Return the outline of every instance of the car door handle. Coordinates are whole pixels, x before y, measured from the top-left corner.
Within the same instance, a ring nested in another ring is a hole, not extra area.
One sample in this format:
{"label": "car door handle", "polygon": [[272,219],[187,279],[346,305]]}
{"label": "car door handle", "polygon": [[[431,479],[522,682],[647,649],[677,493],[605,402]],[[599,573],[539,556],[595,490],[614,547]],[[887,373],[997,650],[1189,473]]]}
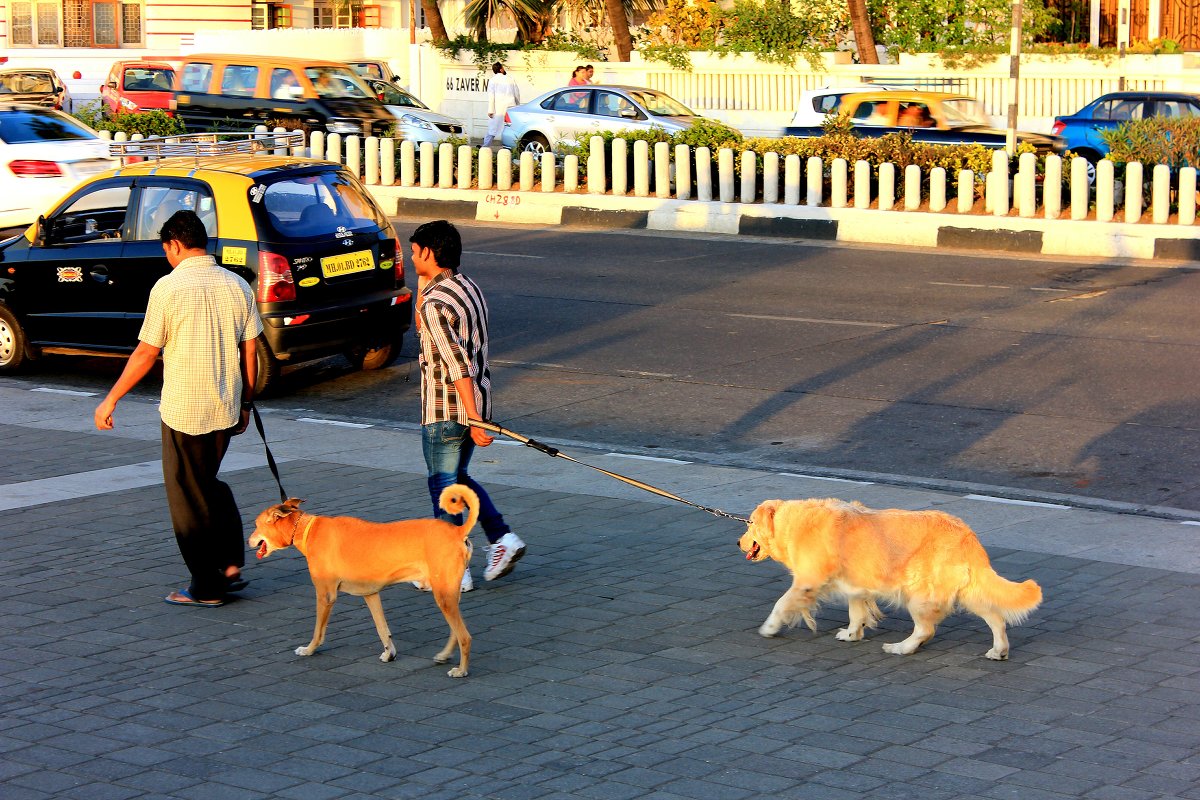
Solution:
{"label": "car door handle", "polygon": [[89,272],[93,280],[99,283],[111,285],[115,285],[115,280],[110,278],[108,269],[106,265],[101,264],[93,266]]}

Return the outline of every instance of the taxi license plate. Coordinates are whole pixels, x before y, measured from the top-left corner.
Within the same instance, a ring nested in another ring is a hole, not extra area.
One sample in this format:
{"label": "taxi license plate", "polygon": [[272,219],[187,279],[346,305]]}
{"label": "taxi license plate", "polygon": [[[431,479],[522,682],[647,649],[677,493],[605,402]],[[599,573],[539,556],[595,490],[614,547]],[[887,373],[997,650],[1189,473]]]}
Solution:
{"label": "taxi license plate", "polygon": [[321,266],[323,275],[327,279],[353,273],[369,271],[374,269],[374,260],[370,249],[321,259]]}

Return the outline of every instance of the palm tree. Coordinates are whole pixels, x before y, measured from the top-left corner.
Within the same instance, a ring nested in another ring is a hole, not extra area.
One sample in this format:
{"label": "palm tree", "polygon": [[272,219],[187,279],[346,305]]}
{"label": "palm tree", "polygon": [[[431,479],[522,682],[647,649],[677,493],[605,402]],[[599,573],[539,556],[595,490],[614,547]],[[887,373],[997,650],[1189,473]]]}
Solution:
{"label": "palm tree", "polygon": [[866,64],[878,64],[879,62],[869,18],[866,0],[848,0],[848,9],[859,57],[859,63]]}
{"label": "palm tree", "polygon": [[420,0],[423,9],[433,42],[445,42],[449,40],[448,34],[438,6],[437,0]]}
{"label": "palm tree", "polygon": [[605,10],[608,23],[613,36],[615,48],[617,52],[617,60],[621,62],[628,62],[633,48],[628,19],[626,14],[624,0],[605,0]]}
{"label": "palm tree", "polygon": [[518,41],[523,42],[540,43],[546,36],[548,18],[550,10],[545,0],[471,0],[463,9],[464,21],[476,31],[477,37],[480,41],[486,41],[487,24],[506,11],[512,18],[518,31]]}

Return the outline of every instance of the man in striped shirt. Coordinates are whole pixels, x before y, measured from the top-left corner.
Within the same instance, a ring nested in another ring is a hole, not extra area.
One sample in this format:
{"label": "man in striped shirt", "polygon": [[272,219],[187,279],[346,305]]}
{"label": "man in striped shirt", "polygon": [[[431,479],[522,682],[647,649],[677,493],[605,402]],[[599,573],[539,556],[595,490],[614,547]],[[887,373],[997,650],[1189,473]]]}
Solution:
{"label": "man in striped shirt", "polygon": [[[479,287],[459,270],[462,247],[458,230],[445,219],[420,225],[410,238],[413,264],[418,277],[417,324],[421,346],[422,441],[435,517],[444,514],[437,504],[442,491],[457,482],[475,490],[480,502],[479,519],[489,543],[488,564],[483,577],[490,582],[509,573],[525,550],[525,543],[510,529],[484,489],[471,478],[467,471],[475,446],[487,446],[494,440],[484,429],[467,425],[469,419],[488,420],[491,414],[491,385],[488,361],[488,308]],[[470,591],[473,587],[469,565],[462,581],[462,591]]]}

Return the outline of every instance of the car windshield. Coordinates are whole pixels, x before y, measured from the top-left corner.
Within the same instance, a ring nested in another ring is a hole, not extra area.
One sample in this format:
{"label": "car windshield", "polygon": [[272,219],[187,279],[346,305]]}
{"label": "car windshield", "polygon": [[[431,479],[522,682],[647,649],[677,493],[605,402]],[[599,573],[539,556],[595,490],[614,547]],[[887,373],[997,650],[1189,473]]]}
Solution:
{"label": "car windshield", "polygon": [[372,97],[367,87],[350,67],[307,67],[304,71],[319,96],[327,98],[344,98],[363,99]]}
{"label": "car windshield", "polygon": [[45,72],[13,72],[0,75],[0,92],[19,93],[45,93],[52,92],[54,88],[50,74]]}
{"label": "car windshield", "polygon": [[980,104],[976,100],[965,98],[956,98],[941,102],[941,107],[947,122],[950,126],[963,125],[989,125],[990,123]]}
{"label": "car windshield", "polygon": [[407,92],[382,81],[372,81],[371,86],[376,92],[377,96],[384,104],[421,109],[429,108],[415,97]]}
{"label": "car windshield", "polygon": [[164,68],[142,67],[129,67],[125,71],[122,89],[129,91],[169,91],[172,86],[174,75],[173,70]]}
{"label": "car windshield", "polygon": [[650,114],[656,116],[681,116],[688,117],[695,116],[694,112],[665,94],[646,90],[628,92],[631,97],[635,100]]}
{"label": "car windshield", "polygon": [[[340,232],[377,229],[387,227],[388,219],[355,180],[342,170],[328,170],[315,173],[288,176],[262,187],[256,186],[251,189],[251,204],[257,213],[265,214],[267,222],[277,235],[286,238],[310,238],[334,236]],[[261,201],[256,200],[256,195],[261,195]]]}
{"label": "car windshield", "polygon": [[30,109],[17,110],[0,112],[0,141],[10,144],[27,143],[46,141],[91,140],[98,138],[95,133],[74,120],[64,115]]}

